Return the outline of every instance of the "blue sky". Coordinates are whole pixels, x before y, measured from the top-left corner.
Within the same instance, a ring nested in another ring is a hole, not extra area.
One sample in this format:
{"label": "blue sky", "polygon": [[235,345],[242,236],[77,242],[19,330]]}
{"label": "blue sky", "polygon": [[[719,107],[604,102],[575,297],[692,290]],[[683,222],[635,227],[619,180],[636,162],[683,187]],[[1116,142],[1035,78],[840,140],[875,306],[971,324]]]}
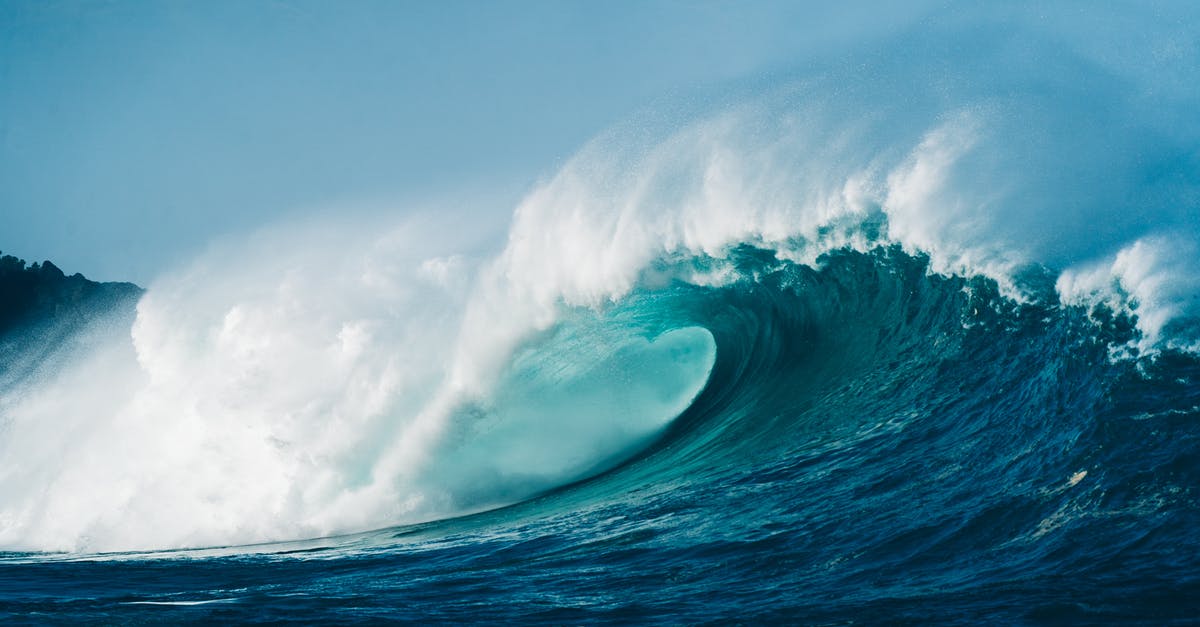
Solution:
{"label": "blue sky", "polygon": [[404,207],[404,200],[472,188],[509,204],[595,133],[658,100],[677,98],[720,83],[792,68],[846,36],[880,35],[921,15],[913,8],[829,8],[818,2],[355,2],[231,1],[77,2],[0,0],[0,249],[32,260],[51,259],[65,269],[99,279],[147,281],[169,264],[185,258],[216,236],[282,220],[305,211],[366,203]]}

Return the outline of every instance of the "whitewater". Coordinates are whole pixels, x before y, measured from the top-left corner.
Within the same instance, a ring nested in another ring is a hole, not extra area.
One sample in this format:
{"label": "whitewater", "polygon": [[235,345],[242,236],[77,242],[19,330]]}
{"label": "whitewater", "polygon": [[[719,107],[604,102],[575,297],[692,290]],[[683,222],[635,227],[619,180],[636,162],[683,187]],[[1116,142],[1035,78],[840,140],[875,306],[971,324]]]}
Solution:
{"label": "whitewater", "polygon": [[833,50],[801,68],[654,105],[594,138],[507,210],[437,201],[371,216],[337,212],[227,237],[152,282],[141,297],[0,379],[0,615],[29,620],[436,620],[682,622],[1139,621],[1158,624],[1195,620],[1200,590],[1200,126],[1200,16],[1185,7],[1104,15],[1065,5],[1007,15],[997,10],[948,11],[886,41]]}

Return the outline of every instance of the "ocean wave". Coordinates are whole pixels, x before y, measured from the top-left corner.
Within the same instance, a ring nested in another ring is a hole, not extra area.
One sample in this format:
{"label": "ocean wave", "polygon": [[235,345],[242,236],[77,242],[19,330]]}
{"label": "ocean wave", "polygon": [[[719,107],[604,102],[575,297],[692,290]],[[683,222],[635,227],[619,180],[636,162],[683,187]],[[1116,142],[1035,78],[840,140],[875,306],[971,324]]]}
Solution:
{"label": "ocean wave", "polygon": [[0,547],[22,550],[98,551],[220,546],[310,538],[453,517],[556,494],[538,503],[589,503],[633,486],[667,485],[745,466],[748,459],[808,459],[934,416],[923,437],[968,440],[999,420],[1012,422],[987,440],[994,463],[933,469],[917,458],[862,469],[857,491],[884,491],[893,473],[927,472],[962,484],[1052,468],[1058,484],[1087,471],[1085,483],[1100,482],[1106,462],[1085,453],[1046,458],[1049,448],[1097,427],[1079,416],[1104,416],[1126,389],[1150,386],[1134,414],[1189,413],[1200,292],[1196,93],[1184,87],[1196,54],[1174,30],[1163,35],[1162,59],[1141,66],[1113,59],[1089,43],[1050,38],[1025,22],[981,32],[968,26],[910,35],[761,84],[733,86],[712,104],[648,113],[599,136],[525,197],[505,233],[477,232],[463,213],[412,216],[367,228],[330,218],[228,240],[149,285],[130,328],[20,390],[5,390],[0,487]]}

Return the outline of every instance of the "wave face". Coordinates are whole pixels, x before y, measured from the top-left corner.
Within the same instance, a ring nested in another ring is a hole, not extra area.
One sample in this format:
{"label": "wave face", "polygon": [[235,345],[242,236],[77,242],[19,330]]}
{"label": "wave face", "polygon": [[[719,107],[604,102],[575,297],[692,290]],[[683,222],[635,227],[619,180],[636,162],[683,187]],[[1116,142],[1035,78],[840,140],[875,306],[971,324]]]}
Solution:
{"label": "wave face", "polygon": [[1151,46],[1112,50],[1097,39],[1109,22],[1048,30],[1043,21],[946,15],[915,32],[764,84],[734,86],[700,104],[648,113],[595,139],[525,198],[502,235],[424,213],[369,228],[328,220],[231,239],[150,285],[130,326],[113,321],[0,396],[0,547],[5,612],[27,617],[51,604],[84,619],[225,619],[310,615],[370,620],[403,614],[415,620],[668,621],[747,617],[760,621],[1189,620],[1197,611],[1200,451],[1200,100],[1193,16],[1154,25]]}

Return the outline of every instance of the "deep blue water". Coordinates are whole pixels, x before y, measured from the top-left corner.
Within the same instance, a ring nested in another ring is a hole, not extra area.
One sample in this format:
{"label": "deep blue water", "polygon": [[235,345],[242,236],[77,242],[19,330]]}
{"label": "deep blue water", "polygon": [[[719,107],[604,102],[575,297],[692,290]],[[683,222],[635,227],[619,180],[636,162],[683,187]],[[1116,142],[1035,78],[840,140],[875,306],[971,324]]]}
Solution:
{"label": "deep blue water", "polygon": [[127,623],[314,622],[728,623],[1087,623],[1191,624],[1200,616],[1200,359],[1178,351],[1114,359],[1112,349],[1137,333],[1130,321],[1111,311],[1061,306],[1049,290],[1040,301],[1020,305],[999,295],[989,279],[948,278],[928,272],[928,260],[885,247],[867,253],[834,251],[816,269],[780,261],[767,251],[743,247],[734,259],[758,279],[715,288],[673,284],[637,294],[605,315],[609,324],[638,325],[649,333],[696,324],[713,332],[718,360],[702,393],[659,439],[616,469],[505,508],[470,516],[331,539],[238,548],[100,555],[9,553],[0,558],[0,614],[6,621]]}

